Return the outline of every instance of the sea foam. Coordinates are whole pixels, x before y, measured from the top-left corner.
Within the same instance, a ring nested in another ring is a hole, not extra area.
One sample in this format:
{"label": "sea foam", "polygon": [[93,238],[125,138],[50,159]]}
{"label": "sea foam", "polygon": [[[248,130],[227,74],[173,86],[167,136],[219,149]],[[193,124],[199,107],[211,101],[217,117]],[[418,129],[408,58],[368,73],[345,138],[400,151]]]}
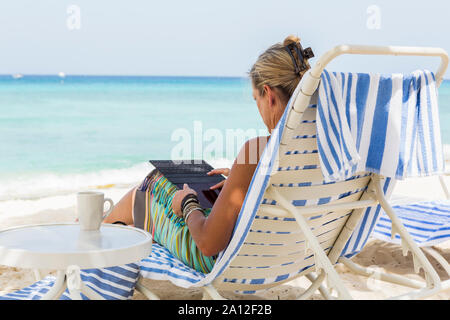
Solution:
{"label": "sea foam", "polygon": [[[0,181],[0,217],[4,219],[10,217],[15,217],[29,215],[50,210],[60,210],[71,207],[73,208],[76,204],[76,192],[88,190],[95,190],[104,192],[106,196],[111,198],[116,204],[128,190],[140,183],[153,168],[151,164],[147,162],[145,163],[140,163],[129,168],[119,169],[109,169],[83,174],[37,174],[34,176],[19,176],[14,179],[4,180]],[[207,160],[215,168],[230,168],[232,164],[232,160],[224,159]]]}
{"label": "sea foam", "polygon": [[[0,179],[0,201],[17,200],[30,200],[53,196],[64,195],[84,190],[119,188],[130,188],[138,184],[154,168],[149,162],[140,163],[128,168],[118,169],[106,169],[95,172],[58,174],[54,173],[43,173],[32,175],[19,175],[12,178]],[[231,168],[232,161],[227,159],[207,160],[215,168],[226,167]]]}
{"label": "sea foam", "polygon": [[95,172],[58,174],[54,173],[38,173],[34,175],[18,175],[13,178],[3,179],[0,183],[0,201],[13,200],[27,200],[58,195],[62,195],[88,189],[105,189],[113,187],[130,187],[142,180],[153,167],[148,163],[140,163],[129,168],[119,169],[106,169]]}

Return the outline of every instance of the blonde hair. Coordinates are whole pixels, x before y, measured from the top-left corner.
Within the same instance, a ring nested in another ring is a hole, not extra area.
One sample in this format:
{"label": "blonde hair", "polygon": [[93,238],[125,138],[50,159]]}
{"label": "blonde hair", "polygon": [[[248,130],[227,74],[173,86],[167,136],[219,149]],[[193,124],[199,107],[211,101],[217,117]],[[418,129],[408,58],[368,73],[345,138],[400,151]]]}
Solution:
{"label": "blonde hair", "polygon": [[[300,48],[300,40],[297,36],[290,35],[285,39],[283,43],[278,43],[270,47],[260,55],[255,63],[249,72],[253,85],[259,92],[262,95],[264,91],[264,85],[267,85],[272,88],[278,88],[287,99],[289,99],[293,93],[303,75],[310,67],[310,66],[306,58],[304,61],[307,67],[307,69],[297,73],[296,68],[291,57],[286,49],[287,46],[293,44]],[[295,49],[290,51],[296,60],[297,64],[299,64],[299,58]]]}

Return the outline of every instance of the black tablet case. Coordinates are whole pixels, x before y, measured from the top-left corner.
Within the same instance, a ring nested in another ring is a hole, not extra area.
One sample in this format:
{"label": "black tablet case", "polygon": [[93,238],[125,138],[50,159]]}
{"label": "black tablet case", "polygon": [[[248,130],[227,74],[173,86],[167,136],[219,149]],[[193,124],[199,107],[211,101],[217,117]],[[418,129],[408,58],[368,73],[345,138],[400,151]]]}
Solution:
{"label": "black tablet case", "polygon": [[223,175],[214,175],[210,176],[206,173],[214,169],[213,167],[203,160],[178,160],[174,161],[170,160],[150,160],[149,162],[159,171],[172,183],[180,189],[183,189],[184,182],[188,184],[190,188],[194,189],[197,193],[200,205],[205,208],[211,208],[218,197],[221,188],[213,190],[210,189],[210,187],[224,180]]}

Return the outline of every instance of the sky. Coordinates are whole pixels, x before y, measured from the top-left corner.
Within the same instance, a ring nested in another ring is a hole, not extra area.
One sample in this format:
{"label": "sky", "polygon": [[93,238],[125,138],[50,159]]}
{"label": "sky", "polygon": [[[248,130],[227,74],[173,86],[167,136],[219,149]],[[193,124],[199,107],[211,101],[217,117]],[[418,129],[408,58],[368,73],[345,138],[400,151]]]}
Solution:
{"label": "sky", "polygon": [[[338,1],[324,0],[305,1],[301,0],[245,0],[210,1],[200,0],[179,1],[129,0],[13,0],[0,2],[0,42],[2,46],[0,53],[0,74],[54,74],[123,75],[214,76],[245,76],[260,53],[276,42],[282,42],[287,35],[294,34],[301,38],[303,47],[311,47],[317,57],[339,44],[396,45],[441,47],[450,52],[450,21],[448,17],[450,2],[441,0],[342,0]],[[439,58],[342,56],[327,67],[333,71],[372,72],[409,72],[418,68],[437,69]],[[450,70],[444,78],[450,79]]]}

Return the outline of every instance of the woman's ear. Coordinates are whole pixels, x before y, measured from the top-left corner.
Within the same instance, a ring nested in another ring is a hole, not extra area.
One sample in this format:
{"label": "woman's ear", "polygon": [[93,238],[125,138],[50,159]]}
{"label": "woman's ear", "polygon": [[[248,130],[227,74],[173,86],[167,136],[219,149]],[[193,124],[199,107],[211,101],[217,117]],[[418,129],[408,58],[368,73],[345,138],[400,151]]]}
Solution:
{"label": "woman's ear", "polygon": [[267,96],[268,102],[269,107],[272,107],[275,103],[275,97],[274,92],[270,86],[266,85],[263,86],[264,92]]}

